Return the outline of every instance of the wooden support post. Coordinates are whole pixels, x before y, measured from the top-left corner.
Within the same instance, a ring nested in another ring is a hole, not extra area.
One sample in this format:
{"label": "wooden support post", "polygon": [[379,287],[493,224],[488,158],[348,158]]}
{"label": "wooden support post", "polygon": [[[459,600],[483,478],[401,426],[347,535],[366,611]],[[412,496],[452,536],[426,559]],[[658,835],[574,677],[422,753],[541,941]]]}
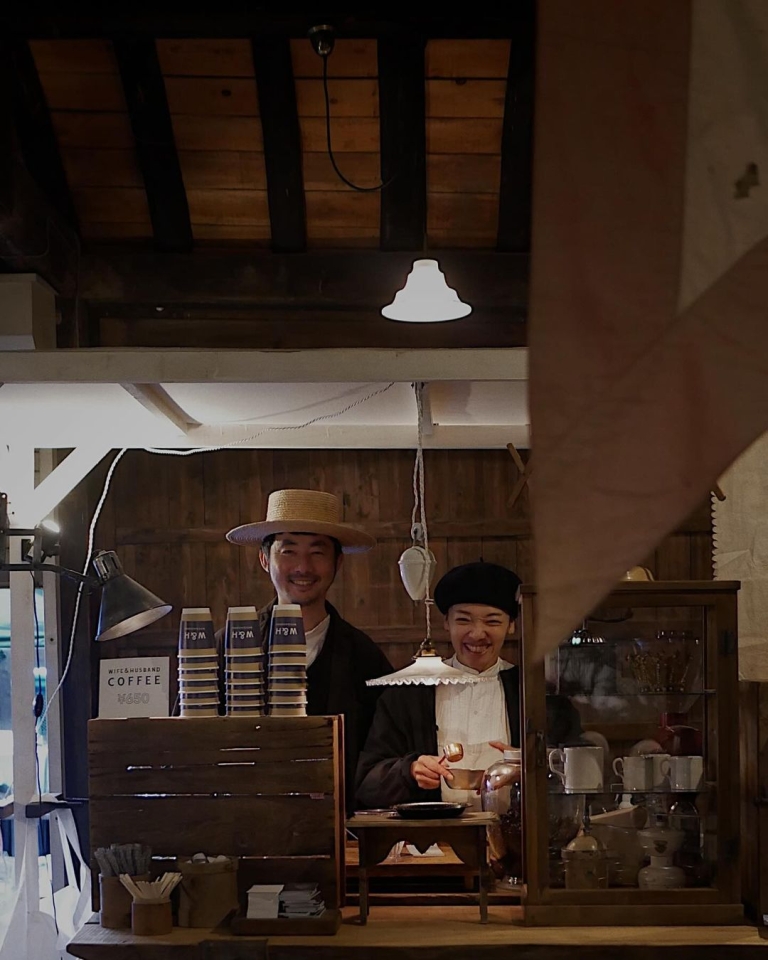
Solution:
{"label": "wooden support post", "polygon": [[303,251],[306,247],[306,215],[302,160],[302,148],[289,39],[260,38],[252,40],[252,53],[259,100],[259,107],[262,130],[271,228],[272,248],[275,252],[290,253]]}
{"label": "wooden support post", "polygon": [[516,252],[529,251],[530,245],[535,60],[536,6],[535,0],[521,0],[511,8],[514,12],[509,24],[511,40],[502,137],[501,171],[497,249]]}
{"label": "wooden support post", "polygon": [[163,77],[153,39],[115,39],[114,47],[131,122],[139,165],[143,177],[156,246],[166,250],[189,250],[192,246],[193,240],[187,199],[179,163]]}
{"label": "wooden support post", "polygon": [[384,186],[381,192],[380,244],[383,250],[422,250],[425,241],[427,196],[426,189],[425,76],[425,39],[410,32],[380,39],[378,43],[381,173]]}

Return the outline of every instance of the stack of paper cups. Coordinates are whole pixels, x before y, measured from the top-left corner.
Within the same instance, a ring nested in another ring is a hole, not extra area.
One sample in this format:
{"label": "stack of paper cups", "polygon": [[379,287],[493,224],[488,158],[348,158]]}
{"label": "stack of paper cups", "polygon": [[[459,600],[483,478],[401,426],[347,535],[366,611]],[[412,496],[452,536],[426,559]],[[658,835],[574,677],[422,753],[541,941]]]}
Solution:
{"label": "stack of paper cups", "polygon": [[271,621],[269,652],[269,713],[273,716],[306,716],[306,643],[300,606],[292,604],[283,605],[277,604],[273,609]]}
{"label": "stack of paper cups", "polygon": [[227,716],[263,716],[265,707],[264,663],[266,658],[262,648],[256,608],[252,606],[228,608],[225,636],[225,648]]}
{"label": "stack of paper cups", "polygon": [[183,608],[181,614],[178,655],[180,711],[182,717],[208,717],[219,716],[219,661],[210,608],[201,608]]}

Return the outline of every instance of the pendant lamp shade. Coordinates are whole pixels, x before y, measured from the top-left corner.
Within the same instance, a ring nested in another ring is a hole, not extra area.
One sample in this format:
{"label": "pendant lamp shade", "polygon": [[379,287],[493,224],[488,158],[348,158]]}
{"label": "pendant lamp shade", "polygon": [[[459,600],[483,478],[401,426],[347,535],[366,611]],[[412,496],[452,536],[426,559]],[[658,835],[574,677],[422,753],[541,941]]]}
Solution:
{"label": "pendant lamp shade", "polygon": [[173,608],[124,573],[122,566],[116,554],[111,551],[101,553],[94,557],[93,566],[101,583],[102,590],[96,641],[110,640],[129,634],[154,622],[169,612]]}
{"label": "pendant lamp shade", "polygon": [[466,674],[452,667],[446,663],[437,655],[421,655],[417,654],[410,665],[389,675],[365,681],[368,686],[417,685],[435,686],[445,684],[461,684],[481,682],[485,681],[489,678],[476,675]]}
{"label": "pendant lamp shade", "polygon": [[428,259],[415,260],[404,288],[396,293],[392,303],[382,308],[381,312],[384,317],[397,321],[422,323],[451,321],[471,314],[471,307],[461,301],[456,291],[448,286],[436,260]]}

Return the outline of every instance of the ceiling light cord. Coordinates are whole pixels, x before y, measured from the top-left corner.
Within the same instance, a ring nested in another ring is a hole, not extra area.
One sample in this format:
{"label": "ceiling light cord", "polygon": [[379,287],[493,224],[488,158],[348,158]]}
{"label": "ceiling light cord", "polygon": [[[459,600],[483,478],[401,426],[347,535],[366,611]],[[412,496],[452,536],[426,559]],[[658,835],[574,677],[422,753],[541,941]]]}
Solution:
{"label": "ceiling light cord", "polygon": [[[412,538],[415,543],[418,539],[422,540],[426,556],[429,557],[429,540],[426,515],[425,496],[425,483],[423,435],[424,405],[423,401],[424,383],[418,382],[414,384],[417,408],[417,447],[413,475],[413,484],[414,504],[412,514]],[[434,602],[431,596],[429,578],[428,574],[426,583],[425,600],[426,638],[428,644],[431,640],[431,609]]]}
{"label": "ceiling light cord", "polygon": [[326,141],[329,159],[336,174],[342,182],[353,190],[363,193],[369,193],[381,191],[391,184],[396,177],[396,173],[386,181],[381,182],[377,185],[365,187],[355,184],[344,175],[337,164],[332,147],[331,121],[330,110],[330,100],[328,86],[328,54],[321,55],[322,63],[322,77],[325,107]]}

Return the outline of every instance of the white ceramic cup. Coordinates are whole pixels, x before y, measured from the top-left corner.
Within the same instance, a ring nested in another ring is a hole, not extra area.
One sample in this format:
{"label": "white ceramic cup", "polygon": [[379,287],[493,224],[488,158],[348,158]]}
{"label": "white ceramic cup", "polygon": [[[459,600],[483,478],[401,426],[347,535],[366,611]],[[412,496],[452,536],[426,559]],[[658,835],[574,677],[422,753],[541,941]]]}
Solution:
{"label": "white ceramic cup", "polygon": [[624,790],[628,792],[639,792],[657,789],[666,785],[666,780],[670,771],[670,756],[666,754],[650,754],[637,756],[617,757],[613,763],[613,770],[622,781]]}
{"label": "white ceramic cup", "polygon": [[704,771],[703,760],[702,756],[672,756],[670,760],[670,788],[674,791],[694,791],[700,788]]}
{"label": "white ceramic cup", "polygon": [[601,792],[603,788],[603,749],[597,746],[574,746],[551,750],[548,757],[550,769],[559,777],[563,784],[565,792]]}

